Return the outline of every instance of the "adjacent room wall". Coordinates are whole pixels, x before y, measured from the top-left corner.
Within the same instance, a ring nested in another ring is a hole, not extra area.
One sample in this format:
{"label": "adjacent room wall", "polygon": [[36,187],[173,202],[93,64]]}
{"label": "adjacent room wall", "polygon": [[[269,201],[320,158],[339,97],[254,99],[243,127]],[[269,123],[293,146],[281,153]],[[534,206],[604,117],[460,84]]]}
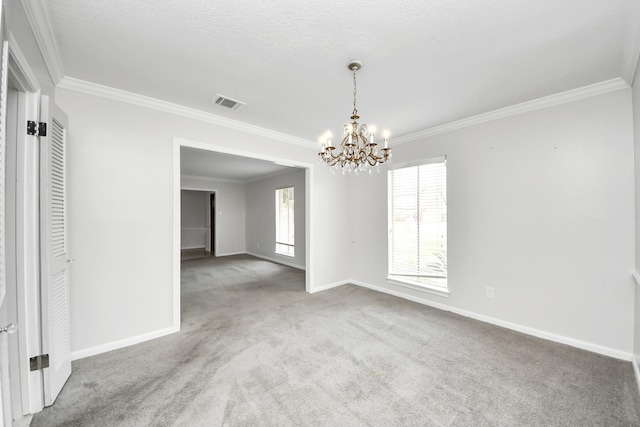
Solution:
{"label": "adjacent room wall", "polygon": [[[218,257],[242,253],[246,252],[245,242],[246,230],[246,192],[244,184],[190,176],[182,176],[181,181],[181,187],[183,188],[207,190],[206,211],[209,203],[208,193],[215,190],[216,194],[216,232],[215,253]],[[208,215],[206,219],[208,223]]]}
{"label": "adjacent room wall", "polygon": [[[393,165],[443,155],[447,155],[449,252],[448,256],[450,297],[440,297],[387,283],[387,233],[386,174],[351,178],[350,185],[351,258],[353,279],[369,286],[524,330],[627,359],[632,353],[634,284],[631,274],[634,262],[634,179],[631,89],[614,92],[486,123],[394,147]],[[485,298],[485,289],[489,286],[495,289],[495,299]]]}
{"label": "adjacent room wall", "polygon": [[[292,171],[262,180],[246,184],[247,218],[247,229],[246,244],[247,252],[254,255],[301,268],[305,268],[305,171],[301,169],[293,169]],[[294,188],[295,205],[294,210],[295,236],[295,257],[289,257],[275,253],[275,190],[293,186]]]}
{"label": "adjacent room wall", "polygon": [[209,232],[209,225],[207,212],[209,209],[209,192],[199,191],[181,190],[181,249],[205,248],[207,236]]}

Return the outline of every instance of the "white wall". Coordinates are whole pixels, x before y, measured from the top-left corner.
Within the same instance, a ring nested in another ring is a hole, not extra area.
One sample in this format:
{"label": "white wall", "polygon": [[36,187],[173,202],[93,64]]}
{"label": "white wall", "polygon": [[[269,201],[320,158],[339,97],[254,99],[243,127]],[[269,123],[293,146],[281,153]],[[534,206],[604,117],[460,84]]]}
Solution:
{"label": "white wall", "polygon": [[[246,251],[245,243],[246,229],[246,192],[244,184],[227,182],[205,178],[201,178],[189,176],[183,176],[181,179],[181,187],[184,188],[205,190],[210,191],[215,190],[216,194],[216,231],[215,254],[218,256],[223,256],[242,253]],[[208,194],[207,196],[206,206],[208,207]]]}
{"label": "white wall", "polygon": [[[632,88],[633,104],[634,145],[635,177],[635,271],[636,276],[640,281],[640,181],[640,65],[636,69],[634,84]],[[634,339],[634,348],[636,375],[640,374],[637,363],[640,361],[640,283],[636,282],[635,293],[635,305],[634,310],[635,316]],[[640,376],[636,378],[640,383]]]}
{"label": "white wall", "polygon": [[[352,178],[350,183],[353,279],[403,295],[525,329],[593,349],[624,357],[632,352],[633,316],[633,282],[630,274],[634,259],[634,180],[631,91],[627,89],[467,128],[394,147],[394,165],[447,154],[449,252],[448,256],[450,297],[441,297],[396,286],[386,282],[387,254],[386,174]],[[484,297],[486,286],[495,288],[495,300]]]}
{"label": "white wall", "polygon": [[207,212],[209,211],[209,192],[199,191],[181,190],[181,249],[201,248],[205,248],[207,236],[210,228]]}
{"label": "white wall", "polygon": [[[247,211],[247,229],[246,244],[247,252],[262,257],[293,265],[305,269],[305,171],[301,169],[295,169],[290,172],[247,184],[246,189]],[[295,237],[295,257],[289,257],[275,253],[275,189],[294,186],[295,205],[294,209]]]}
{"label": "white wall", "polygon": [[[307,148],[204,122],[104,98],[57,88],[56,101],[69,115],[69,209],[71,236],[70,247],[75,260],[71,286],[71,350],[77,355],[84,355],[118,345],[134,342],[172,328],[173,271],[180,266],[173,266],[173,205],[179,201],[173,199],[173,137],[270,156],[276,153],[281,158],[313,163],[316,157],[316,147]],[[341,235],[329,236],[317,230],[327,230],[340,223],[343,201],[347,199],[346,189],[340,185],[343,181],[331,176],[325,168],[311,167],[311,205],[317,207],[309,212],[312,225],[308,256],[314,257],[307,267],[307,285],[312,291],[349,276],[342,261],[344,242]]]}

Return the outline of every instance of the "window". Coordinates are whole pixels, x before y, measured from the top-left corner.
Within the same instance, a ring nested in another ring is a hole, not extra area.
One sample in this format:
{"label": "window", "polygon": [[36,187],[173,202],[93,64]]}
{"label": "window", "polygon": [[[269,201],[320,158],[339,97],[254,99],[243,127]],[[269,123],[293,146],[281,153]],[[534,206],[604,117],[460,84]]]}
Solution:
{"label": "window", "polygon": [[447,217],[446,164],[444,156],[422,162],[417,165],[388,171],[389,244],[389,280],[401,285],[442,294],[448,294],[447,283]]}
{"label": "window", "polygon": [[294,229],[294,187],[279,189],[275,191],[276,201],[276,245],[275,252],[283,255],[294,256],[294,242],[295,238]]}

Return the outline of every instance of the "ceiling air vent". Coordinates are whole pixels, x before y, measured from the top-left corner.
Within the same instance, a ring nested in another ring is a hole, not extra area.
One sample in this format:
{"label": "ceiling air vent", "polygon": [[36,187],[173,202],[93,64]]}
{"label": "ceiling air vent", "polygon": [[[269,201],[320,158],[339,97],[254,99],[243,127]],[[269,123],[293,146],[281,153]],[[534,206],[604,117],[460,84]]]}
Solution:
{"label": "ceiling air vent", "polygon": [[211,103],[217,105],[233,110],[237,110],[247,104],[240,101],[235,100],[222,95],[217,94],[211,101]]}

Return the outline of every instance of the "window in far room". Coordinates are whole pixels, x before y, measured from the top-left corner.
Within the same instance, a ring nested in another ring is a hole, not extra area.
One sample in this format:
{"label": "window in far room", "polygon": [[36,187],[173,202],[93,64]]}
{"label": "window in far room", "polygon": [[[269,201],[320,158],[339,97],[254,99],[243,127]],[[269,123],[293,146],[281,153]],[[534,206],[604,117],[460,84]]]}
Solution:
{"label": "window in far room", "polygon": [[444,157],[419,162],[409,167],[403,167],[388,171],[388,203],[389,239],[388,243],[389,281],[396,284],[443,295],[448,294],[447,275],[447,207],[446,162]]}
{"label": "window in far room", "polygon": [[276,199],[276,239],[275,252],[282,255],[295,256],[294,247],[295,236],[294,233],[294,187],[287,188],[277,189],[275,193]]}

